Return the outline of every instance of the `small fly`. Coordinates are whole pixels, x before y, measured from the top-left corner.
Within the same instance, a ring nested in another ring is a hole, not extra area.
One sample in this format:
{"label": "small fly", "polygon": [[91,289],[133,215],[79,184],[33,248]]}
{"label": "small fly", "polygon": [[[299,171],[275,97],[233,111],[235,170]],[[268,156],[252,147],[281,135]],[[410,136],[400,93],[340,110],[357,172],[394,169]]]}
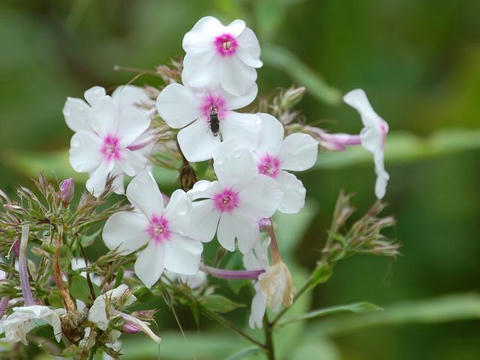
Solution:
{"label": "small fly", "polygon": [[210,120],[209,122],[210,128],[214,136],[218,136],[219,130],[219,125],[218,112],[216,107],[212,107],[210,113]]}

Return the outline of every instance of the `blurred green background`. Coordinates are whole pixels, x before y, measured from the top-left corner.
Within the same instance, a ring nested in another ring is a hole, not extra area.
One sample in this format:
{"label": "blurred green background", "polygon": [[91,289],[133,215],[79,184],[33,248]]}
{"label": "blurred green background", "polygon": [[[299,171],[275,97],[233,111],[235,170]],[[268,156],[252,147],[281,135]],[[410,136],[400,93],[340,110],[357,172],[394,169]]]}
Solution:
{"label": "blurred green background", "polygon": [[[392,235],[402,243],[402,256],[395,260],[366,256],[353,258],[340,264],[328,283],[314,292],[314,307],[368,300],[388,309],[388,304],[440,296],[444,294],[478,292],[480,265],[480,131],[480,0],[335,0],[326,1],[269,0],[265,1],[93,0],[18,0],[0,2],[0,130],[0,187],[10,192],[19,184],[30,184],[28,177],[42,169],[52,177],[54,170],[60,177],[72,171],[66,167],[58,171],[55,152],[68,146],[71,132],[65,125],[61,112],[66,96],[82,97],[83,91],[94,84],[111,89],[132,79],[133,75],[113,71],[114,64],[150,69],[182,53],[181,38],[202,15],[215,15],[225,23],[237,18],[245,19],[257,34],[261,43],[265,65],[259,72],[259,91],[266,96],[279,86],[306,85],[309,92],[299,105],[308,121],[322,121],[322,126],[333,131],[359,132],[361,125],[357,114],[339,101],[340,94],[357,87],[365,89],[375,109],[389,123],[394,147],[388,148],[386,165],[391,177],[386,199],[390,206],[387,211],[395,215],[399,222]],[[311,327],[299,329],[299,342],[314,337],[291,358],[364,360],[389,359],[410,359],[467,360],[480,359],[480,323],[477,319],[456,322],[369,327],[337,333],[327,338],[316,337]],[[299,242],[294,254],[295,262],[310,269],[319,256],[336,198],[341,188],[356,193],[353,203],[363,212],[373,203],[374,166],[369,155],[352,152],[345,154],[321,154],[318,169],[300,175],[309,191],[311,221],[297,231]],[[175,352],[166,359],[215,359],[223,356]],[[145,338],[139,337],[129,358],[140,358]],[[176,331],[175,322],[167,315],[160,329]],[[159,84],[158,79],[143,76],[135,84]],[[203,321],[202,334],[222,330]],[[240,321],[244,322],[246,311],[238,309]]]}

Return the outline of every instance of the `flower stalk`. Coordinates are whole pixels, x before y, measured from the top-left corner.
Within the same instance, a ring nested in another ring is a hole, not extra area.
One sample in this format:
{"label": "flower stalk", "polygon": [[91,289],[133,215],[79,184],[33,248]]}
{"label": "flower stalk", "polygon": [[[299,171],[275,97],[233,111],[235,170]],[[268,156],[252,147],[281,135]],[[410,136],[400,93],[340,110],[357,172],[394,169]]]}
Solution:
{"label": "flower stalk", "polygon": [[212,276],[219,278],[226,279],[244,279],[257,280],[260,275],[266,271],[264,269],[256,270],[230,270],[217,268],[201,264],[200,266],[200,270],[205,272]]}
{"label": "flower stalk", "polygon": [[19,259],[19,265],[20,283],[24,301],[24,306],[31,306],[35,304],[29,281],[27,263],[27,249],[29,233],[29,226],[29,224],[22,225],[22,231],[20,244]]}

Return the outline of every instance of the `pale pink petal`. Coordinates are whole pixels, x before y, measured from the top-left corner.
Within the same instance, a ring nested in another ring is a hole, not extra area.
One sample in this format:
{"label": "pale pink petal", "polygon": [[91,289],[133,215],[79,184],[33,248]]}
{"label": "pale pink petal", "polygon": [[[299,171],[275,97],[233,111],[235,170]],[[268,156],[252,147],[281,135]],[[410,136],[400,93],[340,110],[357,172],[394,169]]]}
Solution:
{"label": "pale pink petal", "polygon": [[226,58],[223,58],[220,64],[220,74],[216,74],[217,77],[220,76],[220,83],[225,90],[233,95],[238,96],[248,93],[254,85],[257,75],[255,68],[250,67],[246,65],[235,56]]}
{"label": "pale pink petal", "polygon": [[102,145],[101,139],[92,132],[80,131],[75,133],[71,139],[69,152],[70,154],[70,163],[73,169],[78,172],[90,172],[97,168],[103,160],[103,156],[100,150]]}
{"label": "pale pink petal", "polygon": [[97,104],[99,100],[100,100],[106,96],[106,93],[104,88],[99,86],[94,86],[84,92],[84,97],[91,106],[93,106]]}
{"label": "pale pink petal", "polygon": [[201,252],[202,254],[203,247],[202,242],[188,238],[172,232],[171,238],[165,242],[165,268],[170,271],[184,275],[193,275],[197,273],[199,266]]}
{"label": "pale pink petal", "polygon": [[223,149],[227,149],[231,146],[226,142],[219,147],[215,153],[214,162],[214,169],[220,183],[224,186],[241,186],[244,184],[248,184],[250,180],[254,178],[258,173],[256,165],[250,152],[244,148],[232,151],[223,151]]}
{"label": "pale pink petal", "polygon": [[261,126],[261,122],[259,117],[253,114],[232,112],[234,111],[228,113],[227,117],[220,121],[220,131],[224,141],[227,142],[234,140],[238,140],[243,146],[249,149],[253,149],[258,145]]}
{"label": "pale pink petal", "polygon": [[63,109],[63,113],[66,122],[70,129],[76,132],[81,131],[91,131],[88,123],[88,119],[90,108],[83,100],[76,98],[72,98],[68,97]]}
{"label": "pale pink petal", "polygon": [[289,173],[285,171],[281,171],[277,176],[276,180],[283,194],[282,200],[279,206],[279,211],[283,213],[288,213],[290,214],[297,213],[303,208],[305,204],[305,200],[306,190],[301,181],[296,178],[295,175]]}
{"label": "pale pink petal", "polygon": [[192,207],[190,215],[190,219],[188,231],[188,236],[196,240],[199,240],[203,242],[208,242],[212,240],[215,234],[219,220],[220,214],[215,208],[213,200],[209,199],[206,200],[196,201],[192,203]]}
{"label": "pale pink petal", "polygon": [[282,163],[281,165],[282,169],[296,171],[302,171],[311,168],[316,162],[318,151],[318,142],[309,135],[301,133],[294,133],[285,138],[279,153],[279,157]]}
{"label": "pale pink petal", "polygon": [[202,119],[200,119],[179,131],[177,138],[182,151],[188,161],[193,162],[203,161],[212,158],[214,150],[217,148],[220,143],[220,136],[214,136],[207,122]]}
{"label": "pale pink petal", "polygon": [[240,35],[237,39],[238,43],[237,55],[246,65],[257,68],[261,67],[263,64],[261,60],[259,59],[260,55],[260,48],[258,40],[252,29],[246,28]]}
{"label": "pale pink petal", "polygon": [[110,217],[106,222],[102,233],[102,237],[106,246],[112,250],[117,249],[119,253],[128,254],[138,249],[146,244],[150,239],[146,230],[148,226],[148,220],[144,214],[135,212],[117,212]]}
{"label": "pale pink petal", "polygon": [[150,241],[147,247],[139,253],[139,255],[134,265],[135,273],[138,277],[144,284],[147,288],[151,288],[159,279],[163,272],[165,268],[165,249],[162,243],[157,245],[154,241]]}
{"label": "pale pink petal", "polygon": [[280,150],[283,141],[284,133],[284,129],[282,125],[276,118],[269,114],[265,113],[257,113],[257,115],[261,120],[261,129],[258,147],[257,146],[256,152],[260,157],[266,153],[272,155],[276,155]]}
{"label": "pale pink petal", "polygon": [[164,208],[164,204],[162,195],[151,173],[147,171],[143,171],[131,181],[127,188],[126,195],[131,204],[146,215],[149,220],[153,215],[162,213]]}
{"label": "pale pink petal", "polygon": [[240,206],[239,211],[243,211],[256,218],[257,219],[271,217],[278,207],[282,198],[283,194],[274,180],[268,176],[262,175],[258,175],[248,183],[239,193],[240,201]]}
{"label": "pale pink petal", "polygon": [[156,102],[156,107],[159,114],[168,125],[173,128],[181,128],[189,124],[200,116],[199,105],[199,101],[191,90],[180,84],[174,83],[165,87],[159,95]]}

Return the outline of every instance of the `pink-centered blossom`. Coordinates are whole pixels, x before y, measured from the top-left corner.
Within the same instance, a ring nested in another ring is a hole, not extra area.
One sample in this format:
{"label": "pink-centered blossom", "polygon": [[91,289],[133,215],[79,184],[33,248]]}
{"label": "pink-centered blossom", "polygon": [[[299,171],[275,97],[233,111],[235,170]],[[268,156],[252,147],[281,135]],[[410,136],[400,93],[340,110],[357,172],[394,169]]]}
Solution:
{"label": "pink-centered blossom", "polygon": [[263,174],[272,178],[283,192],[283,196],[278,211],[285,213],[296,213],[304,207],[306,191],[301,181],[288,171],[303,171],[312,167],[316,162],[318,151],[318,143],[312,136],[302,133],[295,133],[284,138],[284,129],[281,123],[271,115],[263,113],[258,114],[261,119],[261,131],[258,146],[253,151],[259,173]]}
{"label": "pink-centered blossom", "polygon": [[230,151],[227,144],[220,146],[214,157],[214,169],[218,180],[211,182],[204,180],[198,181],[188,193],[189,197],[193,200],[190,218],[189,231],[194,237],[206,242],[211,241],[216,233],[219,244],[229,251],[235,251],[235,239],[237,239],[239,248],[242,253],[248,252],[257,242],[259,238],[259,220],[272,216],[278,207],[282,194],[277,184],[272,178],[258,173],[258,169],[250,152],[245,149],[237,149]]}
{"label": "pink-centered blossom", "polygon": [[172,272],[183,275],[195,275],[199,268],[200,257],[203,247],[201,242],[186,236],[186,225],[191,204],[184,191],[176,190],[172,195],[166,207],[161,193],[155,181],[149,172],[144,171],[135,177],[127,187],[126,196],[136,210],[131,212],[119,212],[111,216],[107,221],[103,230],[103,239],[108,249],[117,249],[120,253],[127,254],[133,252],[146,245],[144,249],[140,251],[135,264],[135,273],[147,287],[153,286],[158,280],[165,269]]}
{"label": "pink-centered blossom", "polygon": [[375,188],[376,197],[380,199],[385,196],[387,184],[389,179],[389,174],[385,171],[384,164],[384,151],[386,136],[389,129],[388,125],[373,109],[365,93],[362,89],[356,89],[346,93],[343,99],[346,103],[356,109],[360,115],[364,126],[360,134],[361,145],[368,151],[372,153],[374,158],[375,170],[377,177]]}
{"label": "pink-centered blossom", "polygon": [[[209,91],[195,91],[188,87],[175,83],[167,86],[159,95],[156,104],[158,113],[170,127],[180,129],[177,138],[181,149],[187,159],[192,162],[202,161],[212,158],[214,151],[224,141],[237,140],[249,147],[255,146],[258,141],[260,128],[260,119],[254,114],[239,113],[232,111],[246,106],[254,100],[257,94],[257,86],[253,86],[247,94],[240,96],[232,96],[219,88]],[[212,113],[217,114],[212,119]],[[214,122],[218,121],[218,128]]]}
{"label": "pink-centered blossom", "polygon": [[104,192],[107,176],[116,176],[113,186],[114,192],[123,193],[123,174],[134,176],[148,165],[148,155],[146,151],[146,144],[139,149],[138,144],[148,131],[150,124],[150,117],[147,110],[138,106],[151,101],[142,89],[131,86],[121,86],[111,96],[107,95],[104,88],[96,86],[84,92],[85,100],[74,98],[68,98],[63,109],[63,113],[67,124],[75,133],[71,139],[70,148],[70,164],[76,172],[86,172],[90,175],[86,185],[88,191],[97,196]]}
{"label": "pink-centered blossom", "polygon": [[194,88],[206,89],[214,89],[220,86],[229,93],[237,96],[246,94],[254,87],[257,76],[256,69],[263,65],[260,59],[260,47],[257,39],[253,31],[247,27],[244,21],[238,19],[225,26],[218,20],[210,15],[200,19],[190,31],[186,33],[183,39],[183,48],[186,53],[184,60],[183,78],[185,83]]}

